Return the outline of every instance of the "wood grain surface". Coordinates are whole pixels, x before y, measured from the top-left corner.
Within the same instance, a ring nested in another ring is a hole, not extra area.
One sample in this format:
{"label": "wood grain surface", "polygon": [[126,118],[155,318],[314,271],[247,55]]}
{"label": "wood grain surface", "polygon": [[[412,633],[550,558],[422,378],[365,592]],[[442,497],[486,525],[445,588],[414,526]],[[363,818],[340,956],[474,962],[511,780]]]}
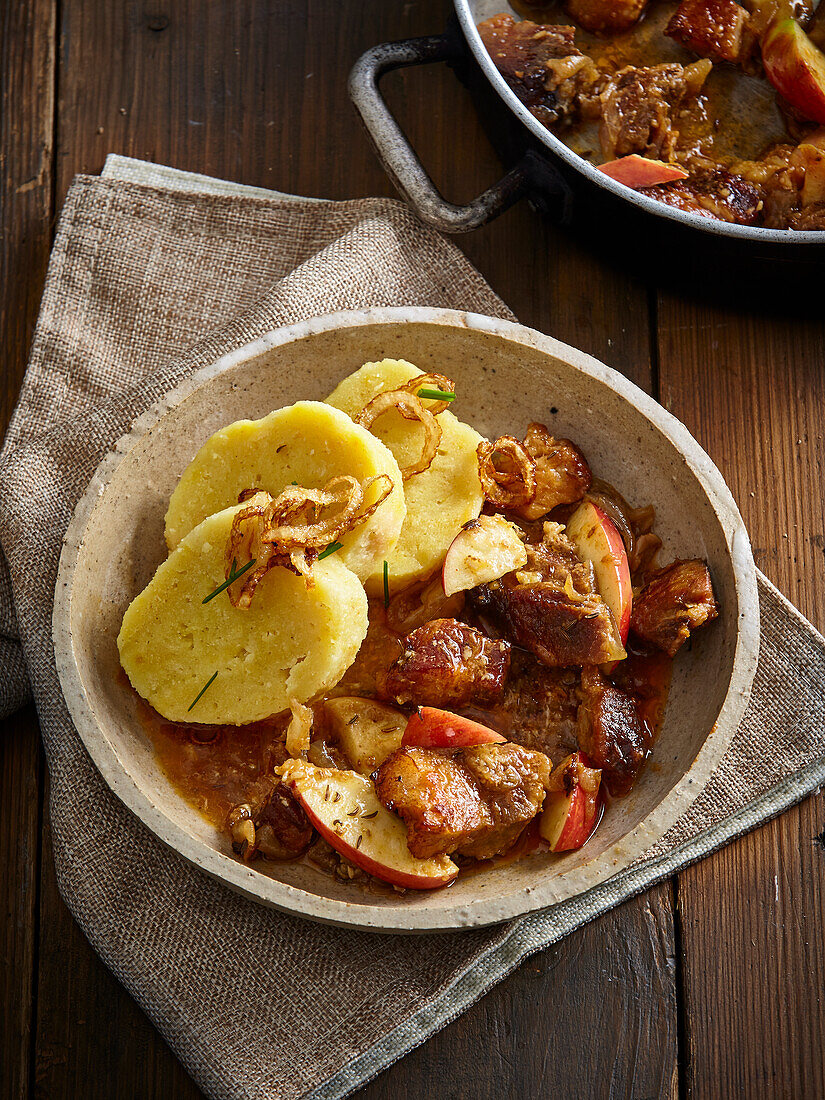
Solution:
{"label": "wood grain surface", "polygon": [[[360,1092],[362,1098],[623,1097],[820,1097],[825,1094],[825,1008],[822,1001],[825,852],[813,840],[825,827],[825,798],[817,796],[671,881],[635,898],[523,965],[464,1015]],[[110,151],[261,186],[330,198],[392,193],[345,96],[346,74],[359,53],[378,42],[441,31],[450,9],[446,0],[59,0],[0,0],[2,298],[0,302],[0,430],[5,427],[21,381],[55,216],[76,172],[98,172]],[[769,312],[731,297],[716,305],[657,285],[655,261],[643,281],[521,204],[490,226],[457,242],[522,321],[591,352],[653,393],[687,425],[723,470],[751,530],[758,563],[821,629],[825,622],[823,309]],[[36,719],[31,707],[4,724],[0,737],[0,854],[3,933],[0,984],[0,1094],[57,1098],[187,1098],[201,1095],[140,1010],[97,959],[59,897],[51,856]],[[440,187],[453,200],[469,199],[501,173],[467,92],[446,67],[395,73],[385,82],[388,98]]]}

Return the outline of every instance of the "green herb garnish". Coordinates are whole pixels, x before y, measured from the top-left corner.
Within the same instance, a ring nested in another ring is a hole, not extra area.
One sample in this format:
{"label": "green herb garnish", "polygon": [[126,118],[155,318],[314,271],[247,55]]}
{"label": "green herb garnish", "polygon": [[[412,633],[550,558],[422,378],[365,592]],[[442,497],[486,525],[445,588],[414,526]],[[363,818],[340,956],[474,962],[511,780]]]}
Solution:
{"label": "green herb garnish", "polygon": [[383,582],[384,604],[386,610],[389,606],[390,599],[389,596],[389,590],[388,561],[384,559],[383,566]]}
{"label": "green herb garnish", "polygon": [[229,588],[231,584],[256,564],[256,559],[252,559],[236,572],[236,561],[234,558],[229,578],[220,585],[202,600],[202,604],[206,604],[222,592]]}
{"label": "green herb garnish", "polygon": [[317,560],[319,561],[334,553],[338,550],[342,548],[342,543],[335,541],[318,554]]}
{"label": "green herb garnish", "polygon": [[435,388],[423,387],[417,391],[417,396],[421,398],[446,401],[453,401],[456,397],[456,393]]}
{"label": "green herb garnish", "polygon": [[198,694],[192,703],[187,709],[187,713],[192,710],[215,680],[218,674],[218,671],[216,671],[210,678]]}

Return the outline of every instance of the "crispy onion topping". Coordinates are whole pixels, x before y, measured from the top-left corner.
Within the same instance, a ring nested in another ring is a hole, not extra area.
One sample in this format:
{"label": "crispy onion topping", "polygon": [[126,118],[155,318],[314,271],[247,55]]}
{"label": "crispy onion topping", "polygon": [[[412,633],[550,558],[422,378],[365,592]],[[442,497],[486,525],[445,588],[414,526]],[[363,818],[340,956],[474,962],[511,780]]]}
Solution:
{"label": "crispy onion topping", "polygon": [[[306,578],[308,585],[312,584],[312,567],[322,550],[369,517],[383,502],[393,489],[393,481],[388,475],[382,474],[360,483],[351,475],[341,475],[330,480],[323,489],[310,489],[299,486],[286,487],[275,499],[264,490],[244,490],[238,500],[246,505],[234,518],[225,552],[225,575],[227,580],[237,577],[229,586],[228,593],[233,606],[243,609],[249,608],[258,584],[270,569],[276,566],[286,567]],[[365,503],[368,492],[375,485],[378,493],[371,504]],[[239,575],[244,566],[254,559],[256,564]]]}
{"label": "crispy onion topping", "polygon": [[[397,388],[401,391],[411,393],[418,397],[420,389],[434,389],[449,393],[455,393],[455,383],[445,376],[435,373],[424,373],[410,379],[405,385]],[[450,404],[450,400],[424,399],[433,401],[426,407],[435,417],[447,409]]]}
{"label": "crispy onion topping", "polygon": [[400,387],[377,394],[363,409],[356,422],[367,429],[383,414],[394,408],[405,420],[418,420],[422,425],[425,433],[421,456],[412,464],[400,470],[404,481],[428,469],[436,455],[442,438],[442,429],[436,418],[449,406],[449,401],[435,400],[427,408],[418,394],[418,390],[429,387],[437,388],[445,392],[454,392],[454,383],[449,379],[439,374],[431,373],[416,376]]}
{"label": "crispy onion topping", "polygon": [[511,436],[502,436],[492,443],[484,441],[478,445],[477,452],[482,489],[488,502],[496,507],[507,509],[517,508],[528,503],[534,498],[536,490],[536,471],[535,462],[523,443]]}

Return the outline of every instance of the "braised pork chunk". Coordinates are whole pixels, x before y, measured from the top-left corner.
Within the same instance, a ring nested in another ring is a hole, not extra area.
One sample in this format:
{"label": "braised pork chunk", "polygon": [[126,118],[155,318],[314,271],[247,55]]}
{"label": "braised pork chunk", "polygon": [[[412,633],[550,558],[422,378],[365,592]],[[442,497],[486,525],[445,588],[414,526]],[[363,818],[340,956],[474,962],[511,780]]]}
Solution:
{"label": "braised pork chunk", "polygon": [[473,703],[482,706],[495,702],[502,694],[510,659],[510,646],[506,641],[490,639],[476,629],[454,619],[436,619],[413,631],[405,638],[403,652],[387,674],[383,693],[397,702],[451,708],[461,707]]}
{"label": "braised pork chunk", "polygon": [[663,33],[673,38],[688,49],[702,57],[720,61],[735,62],[739,60],[743,45],[743,35],[747,22],[747,11],[735,0],[682,0]]}
{"label": "braised pork chunk", "polygon": [[507,639],[529,650],[546,666],[555,667],[603,663],[623,656],[624,652],[618,639],[615,624],[604,602],[594,589],[591,571],[579,558],[558,524],[544,524],[545,538],[542,543],[527,543],[528,563],[524,570],[472,590],[469,594],[470,603],[480,615],[494,622]]}
{"label": "braised pork chunk", "polygon": [[742,177],[720,169],[713,171],[697,171],[688,179],[660,186],[640,189],[641,193],[647,194],[665,204],[706,217],[731,223],[745,225],[755,224],[761,207],[759,188]]}
{"label": "braised pork chunk", "polygon": [[571,18],[587,30],[597,34],[625,31],[636,23],[640,18],[648,4],[648,0],[566,0],[565,9]]}
{"label": "braised pork chunk", "polygon": [[537,519],[547,514],[559,505],[574,503],[582,499],[592,482],[592,473],[580,449],[568,439],[554,439],[545,426],[538,423],[530,423],[524,438],[525,448],[535,464],[536,492],[530,503],[516,509],[516,513],[529,520]]}
{"label": "braised pork chunk", "polygon": [[530,111],[547,124],[571,115],[578,109],[580,97],[591,93],[600,76],[596,65],[574,45],[575,29],[571,26],[540,26],[529,21],[515,22],[510,15],[500,14],[479,25],[481,37],[496,66],[510,87]]}
{"label": "braised pork chunk", "polygon": [[591,667],[582,669],[581,688],[581,702],[579,707],[577,735],[580,748],[586,753],[594,767],[602,769],[610,793],[619,796],[629,791],[649,751],[652,739],[650,732],[640,718],[635,703],[631,697],[613,686],[599,674],[598,669]]}
{"label": "braised pork chunk", "polygon": [[630,626],[638,636],[663,650],[672,657],[690,636],[692,631],[717,617],[718,607],[714,595],[710,574],[706,564],[698,559],[676,561],[650,575],[634,603]]}
{"label": "braised pork chunk", "polygon": [[550,761],[542,754],[510,743],[481,745],[458,750],[442,749],[401,748],[386,760],[374,777],[377,794],[383,805],[399,814],[407,826],[409,851],[421,858],[452,853],[482,859],[506,852],[515,842],[525,827],[541,809],[551,769]]}
{"label": "braised pork chunk", "polygon": [[712,65],[706,61],[687,66],[671,63],[647,67],[627,67],[619,71],[601,93],[602,116],[600,138],[603,150],[608,159],[636,153],[667,161],[675,151],[679,135],[676,125],[679,110],[688,97],[697,95]]}

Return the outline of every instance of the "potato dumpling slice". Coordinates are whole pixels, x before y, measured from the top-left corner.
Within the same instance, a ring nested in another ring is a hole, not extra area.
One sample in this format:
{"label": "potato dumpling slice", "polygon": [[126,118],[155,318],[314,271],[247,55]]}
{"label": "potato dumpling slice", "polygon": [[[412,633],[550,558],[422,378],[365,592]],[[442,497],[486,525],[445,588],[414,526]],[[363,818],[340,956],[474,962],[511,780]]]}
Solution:
{"label": "potato dumpling slice", "polygon": [[[224,552],[237,506],[208,517],[184,538],[125,612],[117,642],[122,665],[136,691],[168,720],[241,725],[268,717],[289,708],[290,698],[303,702],[335,685],[354,659],[368,629],[367,598],[360,580],[333,554],[313,566],[314,586],[308,589],[304,578],[281,567],[272,568],[260,581],[248,610],[234,608],[225,591],[204,605],[203,599],[224,581]],[[192,710],[190,706],[215,671],[216,677]]]}
{"label": "potato dumpling slice", "polygon": [[[220,430],[206,442],[184,472],[170,500],[166,518],[166,542],[172,551],[186,534],[208,516],[237,503],[240,491],[254,487],[265,489],[274,496],[292,483],[311,488],[322,488],[335,475],[349,474],[361,481],[386,473],[393,481],[393,491],[369,518],[338,539],[343,545],[335,556],[362,580],[377,570],[396,544],[405,516],[405,501],[401,473],[390,451],[372,433],[354,424],[350,417],[322,402],[301,401],[256,420],[240,420]],[[381,486],[369,489],[365,503],[373,503]]]}
{"label": "potato dumpling slice", "polygon": [[[443,432],[438,453],[428,469],[409,478],[404,484],[407,513],[397,545],[388,556],[390,587],[394,592],[440,568],[450,543],[465,523],[479,515],[483,502],[476,450],[482,438],[475,430],[460,421],[448,410],[437,415]],[[330,404],[356,418],[370,400],[379,393],[398,387],[422,372],[408,361],[387,359],[376,363],[368,363],[342,381],[327,399]],[[373,422],[371,429],[390,449],[401,467],[412,464],[421,454],[424,430],[419,422],[406,420],[394,409]],[[366,582],[370,594],[380,593],[383,580],[381,572],[377,571]]]}

